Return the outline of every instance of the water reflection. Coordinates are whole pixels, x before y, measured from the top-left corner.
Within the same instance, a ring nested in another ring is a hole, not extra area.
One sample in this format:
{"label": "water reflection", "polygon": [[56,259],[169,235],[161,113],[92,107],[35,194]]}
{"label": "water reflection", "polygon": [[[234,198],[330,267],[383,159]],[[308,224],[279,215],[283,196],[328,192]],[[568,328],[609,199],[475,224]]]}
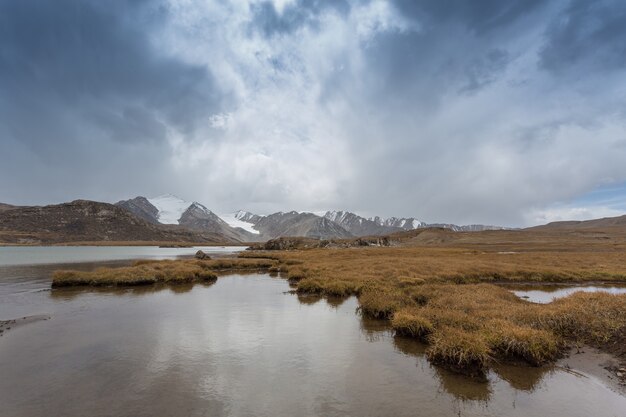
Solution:
{"label": "water reflection", "polygon": [[175,294],[184,294],[190,292],[195,286],[204,287],[209,287],[215,284],[215,282],[201,282],[193,283],[185,282],[187,283],[167,284],[160,283],[152,285],[148,285],[124,287],[86,287],[67,288],[63,287],[57,288],[52,288],[49,292],[52,299],[63,301],[71,300],[77,297],[98,295],[109,296],[132,296],[136,297],[154,294],[162,291],[166,291]]}
{"label": "water reflection", "polygon": [[337,308],[339,308],[348,298],[349,297],[331,296],[326,296],[325,299],[327,303],[330,307]]}
{"label": "water reflection", "polygon": [[580,285],[507,285],[504,286],[509,289],[519,297],[531,302],[544,304],[549,303],[557,299],[569,296],[577,292],[604,292],[612,294],[626,294],[626,285],[614,284]]}
{"label": "water reflection", "polygon": [[23,309],[49,309],[52,319],[23,326],[0,340],[0,402],[3,414],[14,416],[103,416],[107,415],[266,416],[382,416],[447,415],[488,416],[609,416],[626,407],[626,399],[598,383],[563,372],[542,369],[496,367],[485,382],[475,381],[431,365],[426,359],[424,345],[412,339],[395,337],[388,322],[359,317],[355,297],[339,300],[288,294],[286,281],[264,275],[253,274],[221,277],[215,284],[113,288],[63,289],[0,299],[0,307],[11,315]]}
{"label": "water reflection", "polygon": [[366,340],[370,342],[377,342],[383,339],[392,336],[392,329],[389,321],[371,318],[364,316],[360,316],[360,329]]}
{"label": "water reflection", "polygon": [[532,392],[540,387],[542,382],[546,376],[554,372],[555,368],[552,366],[532,367],[526,366],[519,366],[508,364],[499,364],[495,363],[492,368],[493,372],[496,374],[503,380],[510,384],[515,389],[523,391]]}
{"label": "water reflection", "polygon": [[300,303],[306,305],[312,305],[317,303],[324,298],[320,295],[312,294],[307,294],[297,293],[297,298]]}

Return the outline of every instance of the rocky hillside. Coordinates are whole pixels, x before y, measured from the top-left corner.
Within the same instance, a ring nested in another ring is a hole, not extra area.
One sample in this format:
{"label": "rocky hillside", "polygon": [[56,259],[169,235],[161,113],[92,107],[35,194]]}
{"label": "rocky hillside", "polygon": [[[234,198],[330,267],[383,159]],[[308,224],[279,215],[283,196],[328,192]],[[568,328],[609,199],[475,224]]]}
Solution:
{"label": "rocky hillside", "polygon": [[0,212],[3,211],[13,209],[18,207],[16,206],[10,205],[8,204],[0,203]]}
{"label": "rocky hillside", "polygon": [[295,211],[286,213],[280,212],[265,216],[259,216],[254,226],[260,233],[264,240],[280,237],[291,237],[295,236],[319,239],[346,238],[353,235],[336,223],[326,218],[321,217],[311,213],[299,213]]}
{"label": "rocky hillside", "polygon": [[158,217],[159,213],[158,209],[149,202],[147,198],[140,196],[132,199],[117,202],[116,205],[125,209],[131,212],[136,216],[154,224],[159,224]]}
{"label": "rocky hillside", "polygon": [[240,228],[233,228],[218,216],[204,206],[198,203],[192,203],[182,214],[178,221],[179,225],[188,229],[200,232],[207,232],[216,233],[234,240],[245,242],[255,241],[259,240],[258,235],[250,233]]}
{"label": "rocky hillside", "polygon": [[380,236],[403,231],[407,231],[426,228],[443,228],[458,232],[469,232],[491,230],[502,230],[502,227],[482,225],[469,225],[461,226],[453,224],[429,224],[416,219],[412,217],[408,218],[400,218],[396,217],[386,218],[377,217],[366,218],[350,212],[344,211],[329,211],[324,214],[324,217],[337,223],[353,235],[356,236]]}
{"label": "rocky hillside", "polygon": [[404,229],[386,225],[380,218],[370,219],[365,218],[353,213],[344,211],[327,211],[323,217],[338,224],[345,229],[351,234],[355,236],[385,235],[399,231]]}
{"label": "rocky hillside", "polygon": [[0,243],[20,243],[43,244],[71,242],[92,242],[109,241],[113,242],[140,241],[169,242],[226,243],[234,242],[218,233],[198,233],[175,226],[156,225],[134,215],[125,209],[111,204],[82,200],[78,200],[58,205],[17,207],[0,211]]}
{"label": "rocky hillside", "polygon": [[196,232],[217,234],[231,240],[242,242],[259,241],[259,235],[237,227],[233,227],[200,203],[186,201],[170,194],[153,198],[137,197],[132,199],[120,201],[114,204],[131,212],[136,216],[154,224],[177,225]]}

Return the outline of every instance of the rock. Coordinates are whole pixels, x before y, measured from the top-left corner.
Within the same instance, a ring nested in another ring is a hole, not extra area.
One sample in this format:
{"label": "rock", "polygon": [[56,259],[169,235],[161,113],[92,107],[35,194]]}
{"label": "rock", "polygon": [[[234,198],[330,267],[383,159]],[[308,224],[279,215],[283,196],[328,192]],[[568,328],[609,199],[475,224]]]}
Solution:
{"label": "rock", "polygon": [[207,254],[201,250],[198,250],[195,255],[195,257],[196,259],[205,260],[211,259],[211,257]]}

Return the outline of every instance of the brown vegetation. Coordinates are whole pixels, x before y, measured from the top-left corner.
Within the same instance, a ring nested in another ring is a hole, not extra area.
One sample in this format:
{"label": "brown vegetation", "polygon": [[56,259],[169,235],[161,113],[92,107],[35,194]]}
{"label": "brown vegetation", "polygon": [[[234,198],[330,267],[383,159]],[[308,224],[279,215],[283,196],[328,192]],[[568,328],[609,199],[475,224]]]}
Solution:
{"label": "brown vegetation", "polygon": [[241,253],[242,257],[254,258],[270,256],[280,262],[277,269],[284,273],[300,294],[337,295],[356,295],[359,299],[361,312],[367,316],[390,320],[396,333],[421,339],[429,345],[427,353],[431,360],[458,370],[481,373],[495,360],[523,361],[531,365],[539,365],[553,361],[563,353],[568,343],[584,343],[607,348],[611,344],[625,343],[622,336],[626,333],[626,296],[600,293],[579,293],[546,305],[534,304],[520,299],[503,287],[494,284],[513,282],[555,282],[576,283],[592,281],[626,282],[626,256],[624,238],[598,239],[596,234],[562,238],[552,234],[512,231],[467,234],[430,230],[395,236],[396,247],[372,247],[340,249],[324,248],[301,250]]}
{"label": "brown vegetation", "polygon": [[60,270],[53,273],[52,287],[83,286],[123,286],[146,285],[161,283],[179,283],[215,281],[217,277],[216,271],[253,270],[267,269],[275,265],[275,261],[264,259],[232,259],[198,260],[166,260],[162,261],[144,260],[135,262],[132,266],[116,268],[99,268],[93,271]]}
{"label": "brown vegetation", "polygon": [[434,362],[470,373],[481,373],[495,362],[505,360],[522,361],[534,366],[553,361],[563,353],[568,343],[589,344],[618,352],[614,347],[626,344],[626,296],[597,293],[579,293],[546,305],[534,304],[520,299],[498,284],[517,282],[626,282],[626,238],[619,234],[610,235],[607,231],[563,232],[539,232],[517,231],[458,233],[434,229],[391,235],[387,243],[396,246],[378,247],[346,244],[341,248],[334,247],[246,252],[236,259],[161,261],[142,261],[129,268],[103,269],[92,272],[60,271],[55,274],[53,285],[133,285],[157,282],[184,282],[214,278],[216,270],[231,271],[239,269],[265,269],[283,274],[296,289],[299,297],[357,295],[363,316],[389,320],[398,334],[419,338],[428,344],[427,356]]}

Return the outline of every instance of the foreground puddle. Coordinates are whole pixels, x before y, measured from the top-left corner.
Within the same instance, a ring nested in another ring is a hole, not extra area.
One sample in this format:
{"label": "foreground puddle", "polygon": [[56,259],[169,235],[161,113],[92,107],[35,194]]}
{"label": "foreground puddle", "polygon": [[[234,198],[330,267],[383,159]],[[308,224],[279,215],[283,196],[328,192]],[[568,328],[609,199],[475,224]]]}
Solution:
{"label": "foreground puddle", "polygon": [[626,286],[620,286],[612,284],[607,285],[574,286],[548,285],[531,285],[506,285],[510,290],[519,297],[535,303],[550,303],[556,299],[565,297],[577,292],[605,292],[613,294],[626,294]]}
{"label": "foreground puddle", "polygon": [[356,313],[357,299],[324,299],[283,293],[289,288],[285,280],[264,275],[235,275],[222,277],[213,285],[138,288],[126,290],[60,290],[11,294],[0,292],[0,319],[32,314],[48,314],[52,319],[23,325],[0,338],[0,414],[10,416],[98,416],[121,415],[144,416],[167,415],[196,416],[535,416],[620,416],[626,409],[626,398],[589,374],[555,367],[537,368],[498,366],[489,373],[487,381],[475,381],[431,365],[424,356],[425,346],[410,339],[395,337],[385,322],[361,319]]}

